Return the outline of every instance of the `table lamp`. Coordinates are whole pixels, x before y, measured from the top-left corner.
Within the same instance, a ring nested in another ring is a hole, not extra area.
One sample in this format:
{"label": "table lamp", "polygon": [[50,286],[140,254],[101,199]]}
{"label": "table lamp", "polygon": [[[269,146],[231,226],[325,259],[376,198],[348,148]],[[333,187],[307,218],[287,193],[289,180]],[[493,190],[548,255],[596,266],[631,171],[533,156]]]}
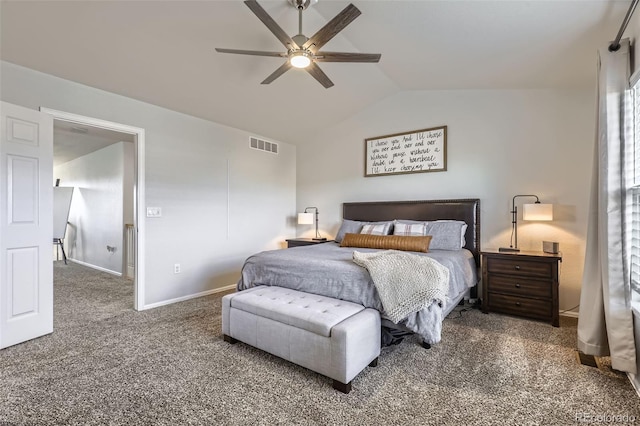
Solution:
{"label": "table lamp", "polygon": [[308,210],[315,209],[315,237],[311,239],[318,241],[326,241],[326,238],[321,237],[318,228],[318,221],[319,213],[317,207],[306,207],[303,213],[298,213],[298,224],[313,224],[314,222],[313,214],[308,212]]}
{"label": "table lamp", "polygon": [[523,204],[523,220],[532,221],[549,221],[553,220],[553,204],[541,204],[537,195],[515,195],[512,200],[512,240],[509,247],[500,247],[499,252],[519,252],[517,237],[517,207],[515,203],[516,198],[523,197],[535,197],[536,200],[534,204]]}

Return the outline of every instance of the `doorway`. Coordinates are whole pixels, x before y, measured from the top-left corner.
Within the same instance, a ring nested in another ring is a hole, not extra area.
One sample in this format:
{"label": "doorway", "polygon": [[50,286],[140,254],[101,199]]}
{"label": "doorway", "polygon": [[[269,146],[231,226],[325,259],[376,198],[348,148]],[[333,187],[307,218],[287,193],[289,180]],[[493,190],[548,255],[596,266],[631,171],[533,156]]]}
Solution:
{"label": "doorway", "polygon": [[[96,133],[115,132],[117,137],[121,138],[124,144],[129,143],[133,145],[133,172],[131,177],[132,189],[132,198],[126,196],[122,199],[129,199],[131,205],[127,207],[123,205],[123,211],[131,209],[131,214],[128,219],[126,213],[123,214],[123,226],[119,233],[122,235],[119,254],[121,262],[116,262],[124,277],[129,272],[133,272],[134,298],[134,310],[145,310],[144,295],[144,215],[142,209],[144,197],[144,141],[145,135],[143,129],[126,125],[45,108],[40,108],[40,111],[52,115],[54,120],[54,128],[80,133],[93,129]],[[114,256],[117,246],[107,246],[106,250]],[[128,244],[127,237],[134,239]],[[123,145],[126,153],[127,145]]]}

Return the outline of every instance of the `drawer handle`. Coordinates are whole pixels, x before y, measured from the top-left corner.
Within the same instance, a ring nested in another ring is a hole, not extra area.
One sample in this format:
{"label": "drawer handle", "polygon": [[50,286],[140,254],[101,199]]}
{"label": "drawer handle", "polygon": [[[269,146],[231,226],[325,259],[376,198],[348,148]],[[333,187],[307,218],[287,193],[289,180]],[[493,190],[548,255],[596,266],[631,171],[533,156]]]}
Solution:
{"label": "drawer handle", "polygon": [[518,265],[517,265],[514,267],[516,268],[514,269],[519,271],[520,270],[520,266]]}
{"label": "drawer handle", "polygon": [[516,289],[517,288],[521,288],[521,286],[518,282],[517,284],[515,284]]}
{"label": "drawer handle", "polygon": [[519,302],[515,302],[515,305],[519,307],[520,305],[521,307],[521,303]]}

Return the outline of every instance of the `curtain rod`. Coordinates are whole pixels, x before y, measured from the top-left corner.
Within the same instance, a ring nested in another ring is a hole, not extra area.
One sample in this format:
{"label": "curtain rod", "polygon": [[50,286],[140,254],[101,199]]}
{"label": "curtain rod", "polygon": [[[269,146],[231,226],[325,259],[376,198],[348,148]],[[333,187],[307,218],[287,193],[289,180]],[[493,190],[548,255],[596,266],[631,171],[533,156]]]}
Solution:
{"label": "curtain rod", "polygon": [[620,47],[620,43],[619,43],[626,28],[637,5],[639,0],[632,0],[628,11],[623,21],[619,31],[615,39],[609,47],[609,51],[617,51]]}

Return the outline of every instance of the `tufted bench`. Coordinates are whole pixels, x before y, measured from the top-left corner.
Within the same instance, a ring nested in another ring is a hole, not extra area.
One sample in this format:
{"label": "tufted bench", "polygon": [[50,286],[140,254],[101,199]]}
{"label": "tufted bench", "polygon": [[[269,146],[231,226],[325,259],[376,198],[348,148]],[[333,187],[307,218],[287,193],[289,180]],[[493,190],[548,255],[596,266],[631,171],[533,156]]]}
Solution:
{"label": "tufted bench", "polygon": [[222,300],[222,324],[224,340],[231,343],[243,342],[333,379],[333,388],[348,394],[351,389],[351,380],[368,365],[376,367],[380,349],[380,315],[376,310],[365,308],[358,304],[274,286],[260,286],[224,296]]}

